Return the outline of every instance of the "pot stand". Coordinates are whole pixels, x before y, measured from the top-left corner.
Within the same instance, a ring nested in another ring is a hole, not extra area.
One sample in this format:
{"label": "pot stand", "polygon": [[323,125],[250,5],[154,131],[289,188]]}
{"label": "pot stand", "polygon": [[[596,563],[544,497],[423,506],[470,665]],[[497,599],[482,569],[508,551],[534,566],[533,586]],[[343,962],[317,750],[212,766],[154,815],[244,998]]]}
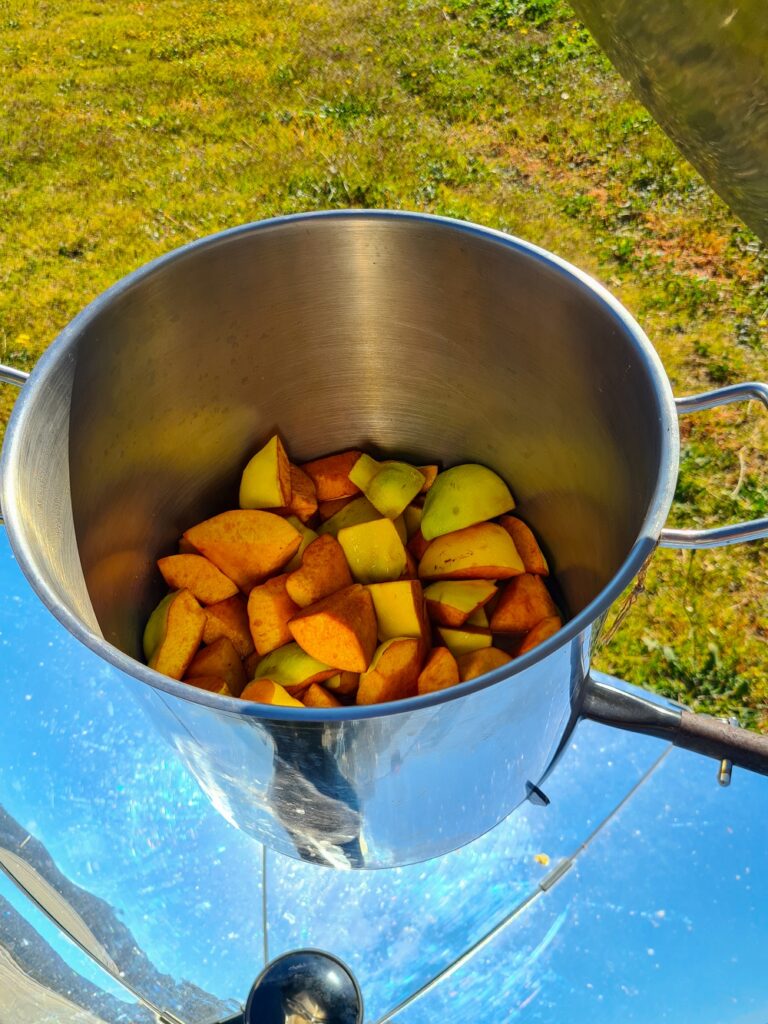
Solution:
{"label": "pot stand", "polygon": [[[740,772],[730,791],[717,787],[711,763],[642,736],[581,722],[542,788],[550,805],[528,803],[492,831],[460,851],[417,866],[372,872],[340,872],[272,854],[225,823],[178,761],[158,741],[135,696],[141,692],[72,638],[43,608],[17,569],[0,531],[0,672],[7,712],[0,726],[0,1021],[26,1022],[210,1024],[248,1020],[249,1010],[269,1024],[257,990],[247,1003],[254,980],[269,965],[261,984],[286,966],[283,954],[319,949],[324,957],[294,955],[287,964],[321,964],[355,1000],[359,983],[368,1024],[499,1019],[534,1020],[547,1004],[552,1019],[651,1020],[673,1011],[696,990],[704,1024],[768,1010],[762,979],[758,908],[768,900],[768,878],[757,867],[767,840],[768,789],[758,776]],[[318,1002],[297,1001],[294,985],[291,1022],[348,1019],[324,1016]],[[638,692],[614,680],[609,683],[631,699]],[[724,918],[713,903],[713,892],[729,912]],[[679,987],[682,969],[693,985]],[[648,1016],[632,1016],[641,1002]],[[723,945],[739,955],[722,957]]]}

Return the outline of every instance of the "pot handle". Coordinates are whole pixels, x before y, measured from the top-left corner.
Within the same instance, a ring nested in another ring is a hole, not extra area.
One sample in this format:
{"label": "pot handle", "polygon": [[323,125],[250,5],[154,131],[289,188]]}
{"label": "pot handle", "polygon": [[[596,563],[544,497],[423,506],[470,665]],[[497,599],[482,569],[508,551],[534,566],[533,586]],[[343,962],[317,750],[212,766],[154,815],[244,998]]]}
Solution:
{"label": "pot handle", "polygon": [[[679,529],[662,529],[659,541],[661,547],[680,549],[694,549],[715,547],[750,541],[768,537],[768,517],[746,522],[703,530]],[[676,399],[676,406],[679,415],[713,408],[733,402],[754,399],[763,403],[768,410],[768,384],[757,382],[748,382],[722,388],[696,395]]]}
{"label": "pot handle", "polygon": [[768,776],[768,737],[704,714],[695,714],[671,703],[657,703],[637,693],[619,688],[611,677],[593,670],[585,681],[581,711],[581,715],[609,726],[665,739],[676,746],[721,761],[720,782],[726,785],[729,780],[731,764]]}
{"label": "pot handle", "polygon": [[[1,364],[0,365],[0,383],[8,383],[20,387],[25,383],[29,376],[26,372]],[[1,507],[0,509],[0,525],[4,522]]]}

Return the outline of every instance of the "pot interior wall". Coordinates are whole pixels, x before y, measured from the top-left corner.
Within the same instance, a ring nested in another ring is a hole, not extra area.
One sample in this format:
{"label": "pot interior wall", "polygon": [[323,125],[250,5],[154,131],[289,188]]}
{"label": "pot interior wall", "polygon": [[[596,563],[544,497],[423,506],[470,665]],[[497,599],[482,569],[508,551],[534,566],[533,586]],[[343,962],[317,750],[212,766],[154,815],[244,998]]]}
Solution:
{"label": "pot interior wall", "polygon": [[236,506],[238,477],[247,458],[277,429],[294,460],[351,447],[448,465],[472,459],[493,467],[510,483],[521,513],[541,535],[572,615],[585,606],[611,579],[635,542],[657,482],[662,444],[658,400],[642,358],[616,314],[577,280],[535,255],[475,230],[417,219],[360,216],[298,220],[233,233],[194,247],[143,275],[104,304],[85,326],[78,344],[69,430],[72,508],[82,567],[93,608],[105,637],[128,654],[139,655],[143,622],[163,589],[153,564],[159,555],[174,552],[182,530],[213,513]]}

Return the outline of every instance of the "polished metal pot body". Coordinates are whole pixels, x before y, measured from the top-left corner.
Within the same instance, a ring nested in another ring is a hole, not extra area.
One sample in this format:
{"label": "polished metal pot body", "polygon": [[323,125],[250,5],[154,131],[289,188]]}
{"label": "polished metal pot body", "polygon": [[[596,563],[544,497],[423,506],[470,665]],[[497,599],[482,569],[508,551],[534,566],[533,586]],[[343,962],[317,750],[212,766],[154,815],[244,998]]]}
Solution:
{"label": "polished metal pot body", "polygon": [[[532,245],[474,225],[412,214],[352,211],[298,216],[254,224],[195,242],[146,266],[115,285],[74,320],[41,359],[13,412],[2,459],[2,504],[15,554],[39,595],[71,631],[120,670],[146,684],[140,691],[160,726],[224,817],[275,849],[341,867],[378,867],[417,861],[454,849],[492,827],[520,803],[546,773],[580,707],[594,632],[604,612],[636,575],[658,542],[677,478],[678,430],[674,401],[662,365],[640,328],[608,293],[585,275]],[[154,559],[174,550],[183,529],[236,503],[238,476],[250,453],[277,429],[296,462],[352,446],[427,462],[482,461],[510,481],[520,512],[543,539],[570,620],[558,635],[509,666],[445,692],[378,707],[329,710],[272,708],[213,695],[160,676],[139,662],[142,626],[163,590]]]}

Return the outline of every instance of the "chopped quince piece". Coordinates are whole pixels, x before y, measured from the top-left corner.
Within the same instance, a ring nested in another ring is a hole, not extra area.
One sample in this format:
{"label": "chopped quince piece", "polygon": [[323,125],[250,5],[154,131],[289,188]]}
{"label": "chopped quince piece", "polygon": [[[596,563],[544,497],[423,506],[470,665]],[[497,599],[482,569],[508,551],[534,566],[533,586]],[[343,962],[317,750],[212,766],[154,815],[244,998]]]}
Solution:
{"label": "chopped quince piece", "polygon": [[512,577],[523,573],[524,568],[510,535],[499,525],[492,523],[481,523],[439,536],[429,544],[422,557],[419,566],[419,576],[423,579],[496,579]]}
{"label": "chopped quince piece", "polygon": [[350,480],[360,490],[365,492],[366,488],[381,467],[381,463],[365,453],[361,453],[348,475]]}
{"label": "chopped quince piece", "polygon": [[345,504],[327,519],[318,529],[318,533],[322,535],[327,533],[336,536],[341,529],[382,518],[380,514],[371,504],[365,496],[361,495],[353,499],[345,500]]}
{"label": "chopped quince piece", "polygon": [[424,482],[424,476],[414,467],[406,463],[394,461],[383,464],[363,489],[369,501],[380,513],[388,518],[393,519],[400,515],[419,492]]}
{"label": "chopped quince piece", "polygon": [[417,467],[425,479],[421,488],[420,493],[425,494],[432,486],[439,472],[439,467],[436,465],[427,465]]}
{"label": "chopped quince piece", "polygon": [[213,676],[200,675],[193,677],[185,676],[183,681],[191,686],[221,695],[233,697],[237,695],[232,693],[225,679],[221,677]]}
{"label": "chopped quince piece", "polygon": [[402,574],[406,566],[405,548],[391,519],[378,519],[374,521],[344,528],[338,532],[338,540],[341,545],[354,578],[361,583],[372,583],[398,579]]}
{"label": "chopped quince piece", "polygon": [[167,584],[173,590],[188,589],[201,604],[212,604],[237,594],[238,586],[206,558],[198,554],[177,554],[158,559],[157,565]]}
{"label": "chopped quince piece", "polygon": [[298,613],[288,625],[295,639],[304,651],[321,661],[338,669],[351,672],[363,672],[368,668],[376,646],[377,626],[373,603],[369,593],[360,584],[354,584],[321,600]]}
{"label": "chopped quince piece", "polygon": [[446,580],[436,582],[427,587],[424,592],[428,613],[435,622],[452,627],[462,626],[472,614],[488,602],[496,592],[496,584],[488,580]]}
{"label": "chopped quince piece", "polygon": [[335,694],[348,695],[353,694],[357,689],[359,682],[359,674],[350,672],[340,672],[324,681],[325,688]]}
{"label": "chopped quince piece", "polygon": [[475,464],[465,464],[456,466],[438,474],[426,497],[421,526],[421,531],[425,539],[430,540],[494,518],[513,509],[516,504],[505,482],[496,473],[484,466]]}
{"label": "chopped quince piece", "polygon": [[168,595],[160,602],[150,617],[144,632],[144,651],[150,667],[163,674],[178,680],[182,679],[202,640],[206,614],[189,590],[181,590]]}
{"label": "chopped quince piece", "polygon": [[254,586],[285,565],[301,544],[301,534],[285,519],[273,513],[257,510],[234,510],[222,513],[187,530],[184,535],[201,553],[237,584],[241,591],[248,593]]}
{"label": "chopped quince piece", "polygon": [[317,683],[313,683],[307,688],[302,697],[303,702],[306,707],[325,708],[333,708],[342,706],[341,702],[334,696],[323,686]]}
{"label": "chopped quince piece", "polygon": [[241,699],[266,704],[291,707],[305,707],[301,701],[293,697],[281,686],[268,679],[255,679],[246,686],[241,695]]}
{"label": "chopped quince piece", "polygon": [[491,616],[491,630],[500,633],[524,633],[529,631],[543,619],[558,615],[558,610],[540,576],[526,573],[510,580],[501,592],[498,603]]}
{"label": "chopped quince piece", "polygon": [[437,647],[432,650],[428,659],[418,678],[418,693],[423,694],[435,692],[458,684],[460,680],[458,665],[453,655],[447,647]]}
{"label": "chopped quince piece", "polygon": [[287,624],[298,609],[287,590],[288,574],[281,574],[252,589],[248,598],[247,609],[249,627],[255,648],[259,654],[264,655],[290,642],[292,637]]}
{"label": "chopped quince piece", "polygon": [[549,575],[549,570],[547,562],[533,533],[528,525],[518,518],[504,515],[500,518],[499,522],[510,534],[523,562],[526,573],[530,573],[543,576]]}
{"label": "chopped quince piece", "polygon": [[240,485],[239,502],[241,509],[264,509],[288,506],[291,499],[291,483],[290,464],[280,438],[275,434],[250,460],[243,471]]}
{"label": "chopped quince piece", "polygon": [[342,548],[337,539],[330,535],[322,535],[308,545],[302,557],[302,565],[288,576],[286,582],[286,590],[293,602],[300,608],[305,608],[326,596],[352,584],[353,580]]}
{"label": "chopped quince piece", "polygon": [[517,652],[518,656],[526,653],[533,648],[557,633],[562,627],[562,621],[559,615],[555,615],[543,619],[533,627],[525,637]]}
{"label": "chopped quince piece", "polygon": [[301,541],[299,547],[296,552],[290,560],[284,567],[284,571],[288,573],[292,572],[301,567],[303,553],[309,544],[317,538],[318,534],[313,530],[304,525],[296,516],[291,515],[286,517],[287,521],[298,530],[301,535]]}
{"label": "chopped quince piece", "polygon": [[297,466],[290,464],[290,474],[291,496],[287,506],[287,511],[298,518],[302,523],[306,523],[315,513],[318,508],[318,503],[315,486],[312,478]]}
{"label": "chopped quince piece", "polygon": [[356,698],[357,705],[367,705],[388,702],[415,695],[422,657],[422,649],[420,641],[414,638],[393,638],[382,644],[376,651],[368,671],[361,674]]}
{"label": "chopped quince piece", "polygon": [[339,454],[318,459],[305,463],[301,467],[304,472],[312,478],[316,489],[317,501],[322,502],[338,499],[357,494],[360,490],[349,478],[349,474],[362,453],[358,451],[348,451]]}
{"label": "chopped quince piece", "polygon": [[380,642],[399,637],[412,637],[424,639],[428,636],[424,615],[424,605],[421,584],[417,581],[404,580],[367,585],[367,589],[373,600],[378,626],[378,638]]}
{"label": "chopped quince piece", "polygon": [[240,695],[247,681],[246,671],[240,658],[231,641],[228,637],[222,636],[209,646],[204,647],[199,650],[188,667],[184,679],[189,682],[196,677],[219,677],[224,680],[231,694],[236,697]]}
{"label": "chopped quince piece", "polygon": [[478,628],[466,629],[460,629],[440,626],[436,629],[445,645],[458,660],[462,655],[492,646],[492,637],[490,631]]}
{"label": "chopped quince piece", "polygon": [[249,627],[246,600],[239,594],[205,608],[205,623],[202,640],[206,645],[210,645],[220,637],[225,636],[229,638],[241,658],[245,657],[253,651],[254,646]]}
{"label": "chopped quince piece", "polygon": [[348,505],[358,500],[360,496],[348,496],[346,497],[324,502],[319,502],[317,511],[323,523],[330,519],[338,512]]}
{"label": "chopped quince piece", "polygon": [[254,674],[255,678],[270,679],[292,693],[300,692],[312,683],[324,681],[337,673],[335,669],[308,654],[297,644],[293,642],[273,651],[258,662]]}
{"label": "chopped quince piece", "polygon": [[457,658],[461,681],[464,682],[482,675],[506,664],[512,660],[511,656],[498,648],[488,647],[467,653]]}

